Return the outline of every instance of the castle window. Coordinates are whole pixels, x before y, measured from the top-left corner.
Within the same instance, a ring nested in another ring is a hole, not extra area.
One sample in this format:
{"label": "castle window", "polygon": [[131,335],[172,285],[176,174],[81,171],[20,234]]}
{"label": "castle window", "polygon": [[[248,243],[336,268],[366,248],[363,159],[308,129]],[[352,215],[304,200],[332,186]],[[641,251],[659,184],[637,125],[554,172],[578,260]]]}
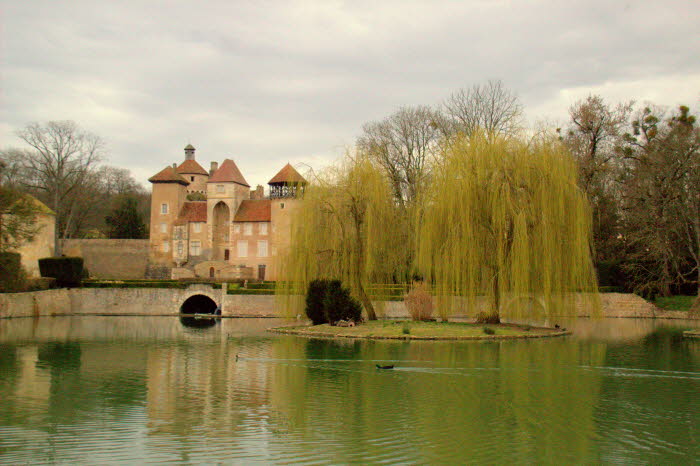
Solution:
{"label": "castle window", "polygon": [[200,233],[202,229],[202,222],[196,222],[194,223],[193,224],[193,232],[198,233]]}
{"label": "castle window", "polygon": [[225,186],[223,185],[216,185],[216,192],[219,193],[224,193],[225,191]]}
{"label": "castle window", "polygon": [[259,224],[259,231],[260,235],[267,235],[268,233],[268,224],[264,222]]}
{"label": "castle window", "polygon": [[253,227],[252,223],[248,222],[247,221],[244,225],[244,234],[247,235],[252,235],[252,231]]}
{"label": "castle window", "polygon": [[223,236],[223,241],[225,242],[229,242],[230,238],[229,237],[229,233],[227,232],[225,232]]}
{"label": "castle window", "polygon": [[184,252],[184,246],[182,242],[178,242],[177,247],[177,255],[179,256],[183,256]]}
{"label": "castle window", "polygon": [[235,234],[240,234],[241,230],[241,227],[239,223],[234,223],[234,225],[233,229]]}
{"label": "castle window", "polygon": [[199,256],[201,253],[201,242],[199,241],[191,241],[190,244],[190,255],[195,256]]}
{"label": "castle window", "polygon": [[195,177],[193,176],[190,177],[192,182],[196,181],[195,180]]}
{"label": "castle window", "polygon": [[161,214],[167,214],[168,212],[168,204],[166,203],[162,203],[161,206]]}
{"label": "castle window", "polygon": [[167,223],[161,223],[160,225],[160,229],[161,233],[167,233]]}
{"label": "castle window", "polygon": [[283,202],[281,203],[280,204],[280,209],[284,209],[285,205]]}
{"label": "castle window", "polygon": [[246,258],[248,255],[248,241],[246,240],[241,240],[237,242],[237,256],[240,258]]}
{"label": "castle window", "polygon": [[169,252],[170,248],[169,241],[168,243],[167,241],[162,244],[162,251],[166,253]]}
{"label": "castle window", "polygon": [[257,242],[257,257],[267,257],[268,255],[268,244],[267,240],[261,240]]}

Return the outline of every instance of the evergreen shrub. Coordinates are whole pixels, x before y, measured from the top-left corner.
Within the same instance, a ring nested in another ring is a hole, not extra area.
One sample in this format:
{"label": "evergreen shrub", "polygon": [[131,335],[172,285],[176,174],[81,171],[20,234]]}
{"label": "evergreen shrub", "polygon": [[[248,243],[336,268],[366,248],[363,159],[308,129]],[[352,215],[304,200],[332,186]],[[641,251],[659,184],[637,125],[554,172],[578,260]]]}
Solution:
{"label": "evergreen shrub", "polygon": [[327,321],[333,325],[342,320],[357,322],[361,321],[361,316],[362,308],[359,302],[350,295],[350,291],[342,286],[341,280],[332,280],[328,282],[324,299],[324,310],[327,317]]}
{"label": "evergreen shrub", "polygon": [[312,321],[313,325],[317,325],[327,323],[328,319],[324,311],[324,300],[328,283],[328,280],[320,279],[310,281],[306,297],[306,306],[305,311],[308,318]]}
{"label": "evergreen shrub", "polygon": [[21,263],[21,256],[19,253],[3,252],[0,255],[0,291],[11,292],[21,291],[24,284],[24,275]]}
{"label": "evergreen shrub", "polygon": [[343,287],[341,281],[337,280],[316,279],[310,283],[306,297],[306,315],[312,321],[313,325],[317,325],[327,323],[334,325],[341,320],[360,322],[362,309],[360,303],[351,296],[349,290]]}
{"label": "evergreen shrub", "polygon": [[56,285],[59,287],[76,287],[81,285],[83,272],[83,258],[79,257],[52,257],[39,259],[39,268],[42,277],[52,277],[56,279]]}

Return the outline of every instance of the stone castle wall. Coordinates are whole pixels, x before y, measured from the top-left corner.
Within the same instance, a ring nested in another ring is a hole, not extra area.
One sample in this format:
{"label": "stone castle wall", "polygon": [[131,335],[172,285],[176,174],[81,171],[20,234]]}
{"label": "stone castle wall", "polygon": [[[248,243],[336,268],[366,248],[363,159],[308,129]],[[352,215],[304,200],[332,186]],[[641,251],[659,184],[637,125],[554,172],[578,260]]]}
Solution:
{"label": "stone castle wall", "polygon": [[149,240],[121,239],[68,239],[62,241],[62,253],[67,256],[78,256],[84,258],[84,265],[88,269],[91,278],[110,279],[134,279],[145,278],[149,259]]}

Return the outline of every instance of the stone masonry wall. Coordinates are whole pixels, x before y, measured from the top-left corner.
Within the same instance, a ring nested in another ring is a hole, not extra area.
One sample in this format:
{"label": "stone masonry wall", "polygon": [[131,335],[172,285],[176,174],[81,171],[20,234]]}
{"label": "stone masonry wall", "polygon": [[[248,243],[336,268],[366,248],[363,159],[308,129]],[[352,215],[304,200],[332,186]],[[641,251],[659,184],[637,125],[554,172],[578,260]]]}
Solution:
{"label": "stone masonry wall", "polygon": [[[125,289],[91,288],[50,290],[27,293],[8,293],[0,294],[0,318],[58,315],[88,315],[93,314],[134,315],[178,315],[180,307],[187,298],[195,294],[205,294],[222,306],[222,316],[227,317],[278,317],[275,295],[225,295],[221,303],[221,290],[217,290],[208,285],[196,284],[184,289],[130,288]],[[677,318],[688,318],[684,313],[669,311],[661,311],[652,304],[633,294],[610,293],[601,295],[602,317]],[[376,303],[379,315],[388,318],[407,318],[408,314],[402,301]],[[579,307],[578,316],[583,317],[591,314],[584,309]],[[453,317],[471,317],[464,315],[457,315]]]}
{"label": "stone masonry wall", "polygon": [[62,252],[67,256],[76,256],[83,257],[85,266],[89,271],[91,278],[110,279],[137,279],[145,277],[149,258],[149,240],[119,239],[70,239],[62,241]]}

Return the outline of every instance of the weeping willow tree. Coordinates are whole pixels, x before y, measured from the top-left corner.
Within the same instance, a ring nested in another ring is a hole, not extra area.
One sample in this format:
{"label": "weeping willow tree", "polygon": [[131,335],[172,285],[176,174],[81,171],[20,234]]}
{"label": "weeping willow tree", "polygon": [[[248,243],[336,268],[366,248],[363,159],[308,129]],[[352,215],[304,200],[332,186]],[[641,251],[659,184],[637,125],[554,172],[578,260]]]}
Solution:
{"label": "weeping willow tree", "polygon": [[303,201],[293,217],[290,246],[281,261],[277,295],[283,300],[282,304],[289,316],[302,313],[303,301],[299,296],[305,294],[310,281],[319,278],[339,279],[362,304],[370,320],[376,319],[377,315],[367,286],[376,283],[388,283],[405,274],[406,263],[405,256],[408,250],[405,226],[408,222],[392,198],[389,181],[383,171],[377,169],[365,153],[347,154],[338,166],[329,168],[314,178],[305,191]]}
{"label": "weeping willow tree", "polygon": [[488,320],[497,321],[502,317],[514,319],[529,317],[552,317],[565,314],[571,315],[576,299],[591,299],[587,304],[597,310],[597,286],[591,258],[591,212],[585,197],[577,186],[577,173],[574,161],[558,142],[541,140],[530,144],[515,140],[491,139],[477,135],[470,138],[459,138],[448,146],[422,201],[417,249],[417,267],[434,285],[440,314],[444,318],[458,308],[473,316],[480,310]]}

